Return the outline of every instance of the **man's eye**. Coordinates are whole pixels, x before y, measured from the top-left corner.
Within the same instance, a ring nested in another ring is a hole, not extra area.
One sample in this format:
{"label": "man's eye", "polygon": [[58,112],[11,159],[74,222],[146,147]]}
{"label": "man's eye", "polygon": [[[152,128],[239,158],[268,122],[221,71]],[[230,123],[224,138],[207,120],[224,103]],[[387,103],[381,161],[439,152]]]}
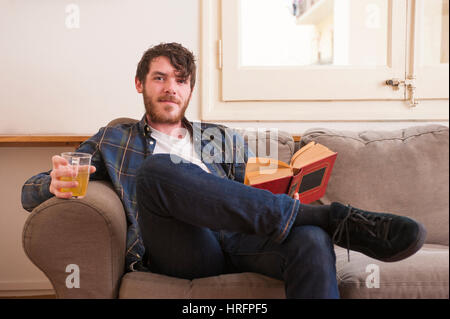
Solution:
{"label": "man's eye", "polygon": [[178,79],[178,83],[183,84],[187,82],[187,79]]}
{"label": "man's eye", "polygon": [[162,81],[163,79],[164,78],[159,76],[154,78],[154,79],[158,81]]}

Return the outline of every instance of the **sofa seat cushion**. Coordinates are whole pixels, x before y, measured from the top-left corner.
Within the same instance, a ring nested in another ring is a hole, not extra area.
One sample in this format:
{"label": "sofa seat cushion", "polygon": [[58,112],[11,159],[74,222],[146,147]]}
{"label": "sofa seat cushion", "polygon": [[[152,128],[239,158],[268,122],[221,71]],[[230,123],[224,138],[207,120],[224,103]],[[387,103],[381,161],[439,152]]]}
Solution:
{"label": "sofa seat cushion", "polygon": [[338,154],[325,196],[320,200],[324,205],[334,201],[371,211],[389,212],[410,217],[424,224],[427,230],[427,236],[426,243],[448,245],[449,241],[449,131],[448,127],[441,125],[421,125],[393,131],[338,131],[326,129],[310,129],[302,135],[301,146],[313,140],[320,143],[339,153]]}
{"label": "sofa seat cushion", "polygon": [[336,264],[339,287],[341,298],[351,298],[364,299],[381,298],[385,299],[394,298],[398,299],[421,298],[431,299],[442,298],[449,299],[449,246],[425,244],[420,251],[408,258],[394,263],[387,263],[376,260],[354,251],[350,251],[350,262],[348,262],[346,249],[339,247],[335,248],[337,260]]}
{"label": "sofa seat cushion", "polygon": [[223,299],[249,299],[253,298],[262,299],[278,299],[285,298],[284,282],[262,275],[254,273],[243,273],[227,274],[190,280],[183,279],[147,272],[130,272],[123,276],[119,293],[119,298],[126,299]]}

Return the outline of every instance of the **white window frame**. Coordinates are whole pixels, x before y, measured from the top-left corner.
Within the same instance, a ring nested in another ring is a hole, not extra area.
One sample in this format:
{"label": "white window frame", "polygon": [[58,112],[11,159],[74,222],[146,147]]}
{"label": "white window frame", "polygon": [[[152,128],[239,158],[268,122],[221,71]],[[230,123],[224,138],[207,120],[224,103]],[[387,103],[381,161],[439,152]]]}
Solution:
{"label": "white window frame", "polygon": [[420,48],[425,45],[419,29],[423,27],[423,15],[425,2],[426,0],[415,0],[410,2],[409,11],[409,15],[413,17],[411,28],[412,31],[408,39],[410,43],[411,53],[408,57],[409,59],[409,72],[410,78],[414,78],[414,84],[415,88],[414,93],[417,97],[418,100],[423,99],[449,99],[449,64],[444,64],[429,66],[421,66],[419,62],[421,58],[421,52]]}
{"label": "white window frame", "polygon": [[[410,105],[408,89],[400,88],[400,95],[393,98],[385,98],[373,97],[366,99],[325,99],[291,100],[269,100],[227,101],[223,100],[222,81],[222,72],[223,56],[221,56],[222,30],[222,16],[221,7],[223,0],[201,0],[202,18],[202,28],[200,61],[201,119],[208,121],[284,121],[380,121],[393,120],[397,121],[426,120],[438,121],[443,120],[448,120],[448,88],[446,98],[421,99],[419,104],[414,107]],[[412,22],[408,19],[405,23],[407,31],[411,26]],[[405,37],[405,45],[412,45],[408,40],[409,32]],[[421,0],[407,0],[407,6],[410,7],[412,2]],[[389,87],[382,87],[387,91],[395,92]],[[405,61],[405,69],[407,64],[407,57],[402,57]]]}

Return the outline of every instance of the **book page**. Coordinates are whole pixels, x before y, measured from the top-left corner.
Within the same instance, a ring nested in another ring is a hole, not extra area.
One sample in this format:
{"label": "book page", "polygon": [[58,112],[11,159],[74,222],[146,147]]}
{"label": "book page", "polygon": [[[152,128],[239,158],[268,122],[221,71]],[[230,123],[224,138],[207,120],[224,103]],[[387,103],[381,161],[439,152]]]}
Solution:
{"label": "book page", "polygon": [[257,171],[257,170],[266,169],[275,169],[280,167],[283,168],[290,168],[290,165],[282,161],[276,159],[270,158],[252,157],[248,159],[246,166],[246,172]]}
{"label": "book page", "polygon": [[292,168],[299,169],[329,156],[335,153],[326,147],[318,143],[314,144],[316,145],[311,146],[306,150],[300,154],[295,158],[293,158],[292,164]]}
{"label": "book page", "polygon": [[244,183],[248,185],[255,184],[287,176],[292,175],[292,168],[286,163],[279,160],[274,159],[270,158],[265,158],[253,157],[248,160],[246,166]]}
{"label": "book page", "polygon": [[314,147],[316,143],[313,141],[304,146],[294,153],[290,161],[291,165],[295,162],[296,158],[300,156],[306,152],[310,149]]}

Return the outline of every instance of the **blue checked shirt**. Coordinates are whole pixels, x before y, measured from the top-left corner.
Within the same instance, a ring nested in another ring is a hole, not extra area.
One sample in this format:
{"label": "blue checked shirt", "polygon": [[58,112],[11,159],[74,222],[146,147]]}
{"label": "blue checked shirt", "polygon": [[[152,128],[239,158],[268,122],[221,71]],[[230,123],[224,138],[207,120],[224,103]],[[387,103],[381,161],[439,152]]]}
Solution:
{"label": "blue checked shirt", "polygon": [[[157,142],[151,136],[151,128],[147,125],[145,114],[141,121],[132,123],[104,127],[96,134],[81,144],[76,151],[93,154],[92,165],[96,167],[96,172],[90,176],[90,180],[109,180],[120,198],[126,212],[128,222],[127,237],[126,267],[127,271],[148,270],[144,265],[143,258],[145,251],[137,220],[136,181],[136,173],[147,156],[151,156]],[[183,118],[183,124],[190,131],[196,153],[212,174],[237,181],[243,183],[247,159],[252,156],[249,151],[247,142],[236,132],[223,126],[209,123],[190,122]],[[26,181],[22,189],[22,204],[25,209],[30,212],[41,203],[54,196],[49,190],[51,179],[50,175],[51,171],[47,171],[34,176]]]}

